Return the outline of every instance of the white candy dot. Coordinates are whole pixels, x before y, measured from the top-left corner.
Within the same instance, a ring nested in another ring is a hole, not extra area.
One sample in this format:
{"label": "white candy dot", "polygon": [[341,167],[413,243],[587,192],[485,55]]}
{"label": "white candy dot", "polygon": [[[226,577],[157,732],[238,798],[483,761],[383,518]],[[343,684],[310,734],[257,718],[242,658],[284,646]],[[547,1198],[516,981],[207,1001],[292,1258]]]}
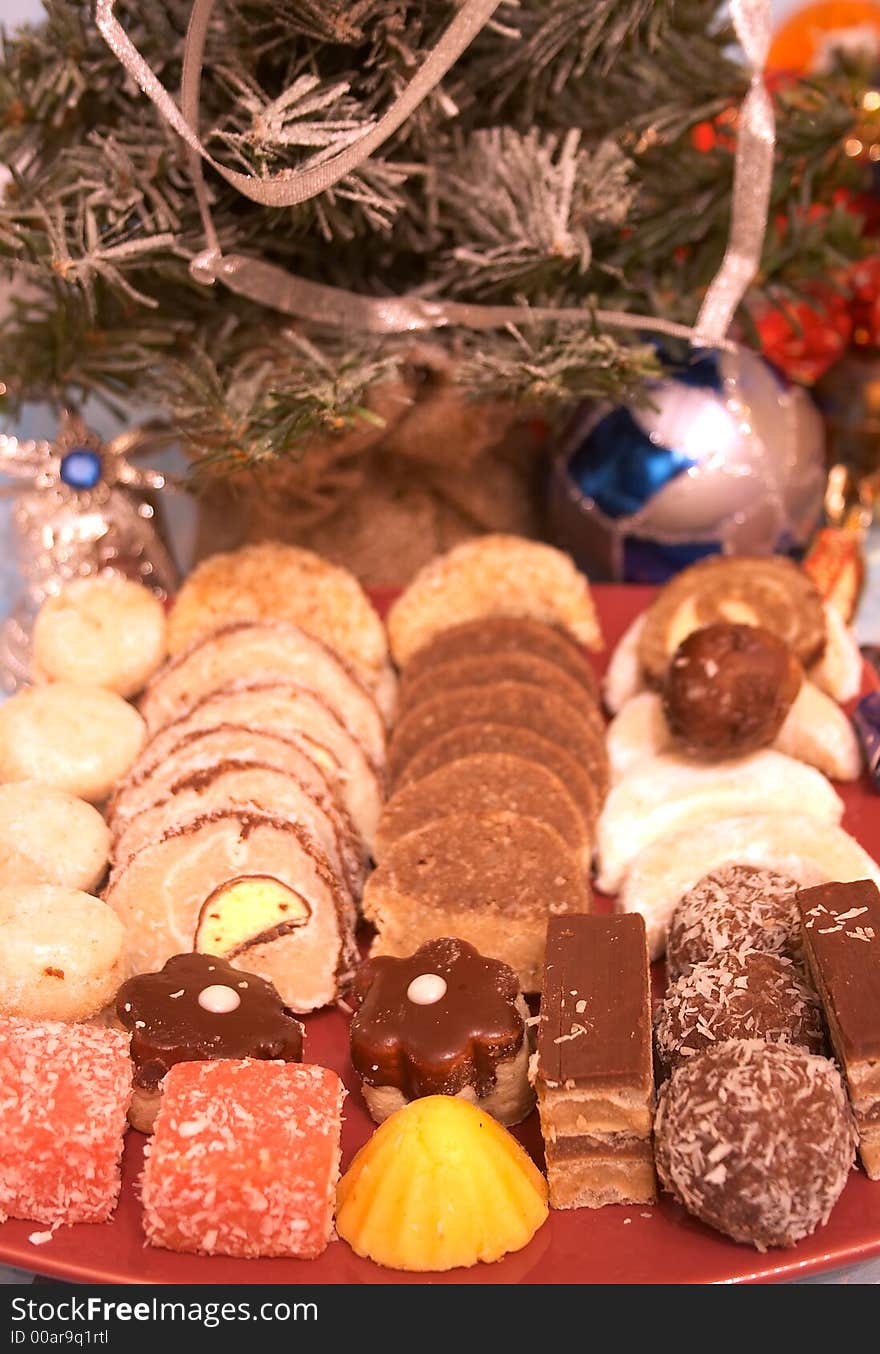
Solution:
{"label": "white candy dot", "polygon": [[207,987],[200,992],[198,999],[199,1005],[206,1011],[217,1014],[229,1013],[237,1009],[241,1003],[241,998],[235,990],[227,985],[215,984]]}
{"label": "white candy dot", "polygon": [[442,976],[430,973],[417,976],[409,985],[407,991],[407,998],[416,1005],[431,1005],[441,1000],[447,991],[447,984]]}

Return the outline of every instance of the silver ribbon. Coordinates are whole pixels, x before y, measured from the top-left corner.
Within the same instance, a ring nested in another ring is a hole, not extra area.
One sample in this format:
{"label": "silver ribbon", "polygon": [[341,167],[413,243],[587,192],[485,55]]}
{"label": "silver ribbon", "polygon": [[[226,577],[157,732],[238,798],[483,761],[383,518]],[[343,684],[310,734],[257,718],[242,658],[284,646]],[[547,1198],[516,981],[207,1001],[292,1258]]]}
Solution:
{"label": "silver ribbon", "polygon": [[758,270],[762,252],[770,201],[775,143],[775,115],[763,77],[770,41],[770,0],[731,0],[731,14],[736,31],[752,70],[750,87],[739,113],[730,235],[721,267],[709,287],[696,322],[694,343],[713,347],[726,335],[742,297]]}
{"label": "silver ribbon", "polygon": [[734,184],[731,234],[722,265],[707,294],[695,328],[650,316],[580,307],[488,306],[412,296],[374,298],[309,281],[278,266],[235,253],[223,254],[212,216],[202,162],[207,162],[242,194],[266,207],[296,206],[320,194],[354,170],[393,134],[436,86],[489,20],[501,0],[465,0],[425,61],[387,111],[356,140],[321,165],[260,178],[226,168],[209,153],[199,138],[199,102],[205,43],[216,0],[194,0],[185,41],[180,108],[138,52],[114,14],[115,0],[96,0],[96,21],[100,32],[120,62],[187,146],[192,177],[208,248],[191,261],[192,276],[205,284],[220,282],[230,290],[283,313],[320,326],[379,334],[404,334],[454,326],[481,331],[538,322],[592,323],[662,333],[700,344],[730,348],[726,334],[741,297],[758,268],[765,230],[772,172],[775,121],[762,76],[770,37],[770,0],[731,0],[733,22],[752,69],[751,88],[741,108]]}

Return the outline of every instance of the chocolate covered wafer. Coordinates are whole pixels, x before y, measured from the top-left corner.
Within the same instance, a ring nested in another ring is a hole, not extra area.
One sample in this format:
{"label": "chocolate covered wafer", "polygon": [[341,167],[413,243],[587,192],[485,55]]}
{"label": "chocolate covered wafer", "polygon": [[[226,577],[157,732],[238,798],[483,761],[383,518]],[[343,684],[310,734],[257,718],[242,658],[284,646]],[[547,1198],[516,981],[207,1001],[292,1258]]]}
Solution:
{"label": "chocolate covered wafer", "polygon": [[649,973],[645,926],[637,915],[553,917],[548,923],[535,1076],[552,1207],[601,1207],[608,1203],[651,1203],[657,1196],[651,1144],[653,1089]]}
{"label": "chocolate covered wafer", "polygon": [[880,892],[871,880],[847,883],[831,882],[798,892],[797,901],[803,924],[804,948],[821,998],[835,1055],[844,1072],[859,1134],[859,1156],[870,1179],[880,1179]]}

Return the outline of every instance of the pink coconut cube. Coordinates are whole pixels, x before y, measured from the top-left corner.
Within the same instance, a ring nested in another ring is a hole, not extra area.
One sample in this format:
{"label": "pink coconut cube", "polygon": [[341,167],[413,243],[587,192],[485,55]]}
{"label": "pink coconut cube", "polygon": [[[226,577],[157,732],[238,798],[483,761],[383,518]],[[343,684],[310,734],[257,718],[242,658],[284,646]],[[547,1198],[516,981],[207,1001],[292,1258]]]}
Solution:
{"label": "pink coconut cube", "polygon": [[150,1244],[172,1250],[244,1257],[317,1257],[329,1243],[340,1157],[341,1111],[346,1092],[337,1074],[320,1066],[243,1059],[173,1065],[163,1083],[163,1097],[143,1176],[142,1193],[145,1231]]}
{"label": "pink coconut cube", "polygon": [[128,1036],[109,1029],[0,1017],[0,1215],[52,1225],[107,1221],[115,1209],[121,1182],[120,1165],[131,1084]]}

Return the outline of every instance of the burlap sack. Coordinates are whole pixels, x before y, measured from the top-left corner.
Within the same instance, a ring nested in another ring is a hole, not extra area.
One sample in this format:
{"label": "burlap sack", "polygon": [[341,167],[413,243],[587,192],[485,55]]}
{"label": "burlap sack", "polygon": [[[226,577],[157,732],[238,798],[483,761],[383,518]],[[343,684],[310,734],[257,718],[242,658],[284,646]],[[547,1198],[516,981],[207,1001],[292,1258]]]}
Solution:
{"label": "burlap sack", "polygon": [[447,356],[422,349],[397,380],[371,391],[369,407],[382,418],[384,426],[363,425],[350,432],[309,441],[299,459],[202,485],[195,558],[257,540],[276,539],[306,546],[353,570],[368,585],[403,585],[428,559],[468,537],[487,531],[536,536],[541,532],[540,493],[545,435],[543,423],[505,402],[473,399],[452,380]]}

